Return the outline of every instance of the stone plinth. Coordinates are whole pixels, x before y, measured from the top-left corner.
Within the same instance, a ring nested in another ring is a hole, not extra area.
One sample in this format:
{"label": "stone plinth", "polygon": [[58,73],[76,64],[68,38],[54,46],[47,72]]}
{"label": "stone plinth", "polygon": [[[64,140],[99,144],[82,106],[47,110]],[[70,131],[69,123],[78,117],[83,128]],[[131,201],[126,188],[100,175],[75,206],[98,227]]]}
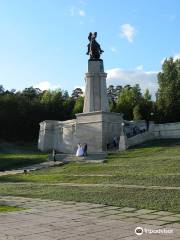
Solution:
{"label": "stone plinth", "polygon": [[85,96],[83,112],[84,113],[99,111],[109,112],[109,106],[107,94],[106,85],[106,79],[107,75],[104,71],[103,61],[102,60],[98,60],[94,61],[90,60],[88,62],[88,73],[86,73],[85,82]]}
{"label": "stone plinth", "polygon": [[99,153],[103,152],[107,150],[107,145],[112,143],[114,135],[115,136],[119,137],[121,132],[123,117],[122,119],[122,114],[98,111],[94,112],[77,114],[76,119],[62,122],[58,121],[45,121],[40,124],[40,131],[38,148],[42,151],[46,151],[54,149],[59,152],[67,153],[71,153],[75,154],[77,145],[79,143],[87,143],[88,147],[88,153]]}
{"label": "stone plinth", "polygon": [[122,114],[106,112],[98,111],[94,112],[77,114],[76,116],[77,120],[76,131],[76,138],[78,142],[82,143],[86,142],[88,145],[88,152],[92,153],[97,152],[102,152],[107,150],[107,146],[108,144],[112,144],[113,138],[115,135],[119,137],[121,131],[123,118],[122,119]]}

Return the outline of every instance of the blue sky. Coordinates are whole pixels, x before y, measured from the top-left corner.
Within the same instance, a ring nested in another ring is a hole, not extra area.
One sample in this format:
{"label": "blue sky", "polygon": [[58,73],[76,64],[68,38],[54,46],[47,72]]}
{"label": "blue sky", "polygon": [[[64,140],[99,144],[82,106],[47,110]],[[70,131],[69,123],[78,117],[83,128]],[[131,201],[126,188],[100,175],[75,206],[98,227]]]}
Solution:
{"label": "blue sky", "polygon": [[98,35],[97,40],[105,52],[102,57],[104,61],[104,65],[108,74],[107,85],[112,84],[117,85],[134,84],[139,83],[143,91],[148,87],[153,94],[157,89],[157,83],[156,74],[161,68],[162,60],[166,57],[174,56],[176,58],[180,57],[180,0],[172,0],[104,0],[0,0],[0,83],[7,89],[23,89],[30,86],[53,89],[58,87],[70,91],[78,86],[84,87],[84,75],[86,71],[88,57],[85,53],[88,42],[87,36],[90,31],[97,31]]}

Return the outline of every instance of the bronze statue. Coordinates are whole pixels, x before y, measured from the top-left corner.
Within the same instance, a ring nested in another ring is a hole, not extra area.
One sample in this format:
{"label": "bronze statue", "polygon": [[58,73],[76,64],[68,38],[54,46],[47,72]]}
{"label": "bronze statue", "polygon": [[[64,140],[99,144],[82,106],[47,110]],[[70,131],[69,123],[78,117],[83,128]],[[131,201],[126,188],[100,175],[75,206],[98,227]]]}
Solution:
{"label": "bronze statue", "polygon": [[98,60],[100,59],[100,55],[104,52],[101,48],[99,43],[96,41],[97,33],[98,32],[91,33],[90,31],[88,38],[90,42],[87,46],[88,48],[88,50],[86,54],[89,55],[90,55],[90,60]]}

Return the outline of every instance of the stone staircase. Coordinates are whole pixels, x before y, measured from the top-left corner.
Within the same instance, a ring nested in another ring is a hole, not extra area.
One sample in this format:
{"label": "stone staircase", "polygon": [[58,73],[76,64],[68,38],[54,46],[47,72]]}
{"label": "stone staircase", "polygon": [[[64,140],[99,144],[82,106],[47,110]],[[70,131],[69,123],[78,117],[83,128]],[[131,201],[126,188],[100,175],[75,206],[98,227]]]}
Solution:
{"label": "stone staircase", "polygon": [[[59,161],[64,163],[73,162],[78,162],[95,163],[103,163],[107,161],[107,153],[92,153],[87,155],[89,156],[78,157],[74,155],[76,154],[66,154],[60,153],[62,154],[56,154],[55,157],[56,161]],[[53,157],[51,153],[48,157],[48,159],[52,161],[53,159]]]}

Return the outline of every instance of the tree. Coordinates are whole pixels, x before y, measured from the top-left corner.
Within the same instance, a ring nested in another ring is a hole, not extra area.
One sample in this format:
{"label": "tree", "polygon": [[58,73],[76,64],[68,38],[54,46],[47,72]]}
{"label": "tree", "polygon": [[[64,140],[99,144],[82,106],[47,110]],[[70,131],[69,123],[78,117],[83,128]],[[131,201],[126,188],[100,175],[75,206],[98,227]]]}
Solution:
{"label": "tree", "polygon": [[4,89],[3,85],[0,85],[0,94],[4,93],[5,89]]}
{"label": "tree", "polygon": [[41,92],[42,91],[38,88],[28,87],[30,88],[26,88],[22,91],[22,95],[26,96],[29,100],[30,101],[38,96]]}
{"label": "tree", "polygon": [[152,120],[151,117],[152,117],[151,115],[153,111],[153,103],[151,99],[151,96],[148,89],[146,89],[145,93],[140,99],[140,101],[138,101],[136,106],[134,107],[133,112],[133,119],[136,120],[148,120],[146,121]]}
{"label": "tree", "polygon": [[107,93],[109,100],[109,102],[115,102],[120,94],[122,90],[122,86],[118,85],[115,87],[113,85],[109,85],[109,87],[107,89]]}
{"label": "tree", "polygon": [[142,114],[142,110],[140,104],[137,104],[133,109],[133,119],[136,120],[142,120],[143,119]]}
{"label": "tree", "polygon": [[71,96],[75,101],[78,97],[83,96],[83,92],[81,88],[78,88],[74,89],[71,95]]}
{"label": "tree", "polygon": [[180,59],[174,60],[171,56],[171,58],[165,60],[162,66],[162,71],[158,73],[158,80],[159,88],[157,94],[157,103],[156,101],[158,113],[159,118],[157,119],[161,122],[171,122],[180,121]]}
{"label": "tree", "polygon": [[82,113],[83,111],[84,97],[80,96],[80,98],[79,96],[75,103],[73,110],[73,115],[75,115],[77,113]]}
{"label": "tree", "polygon": [[137,83],[135,86],[131,87],[130,85],[126,85],[122,90],[117,100],[116,111],[124,113],[124,118],[128,120],[132,120],[133,118],[133,110],[136,105],[141,101],[142,97],[141,91],[139,86]]}

